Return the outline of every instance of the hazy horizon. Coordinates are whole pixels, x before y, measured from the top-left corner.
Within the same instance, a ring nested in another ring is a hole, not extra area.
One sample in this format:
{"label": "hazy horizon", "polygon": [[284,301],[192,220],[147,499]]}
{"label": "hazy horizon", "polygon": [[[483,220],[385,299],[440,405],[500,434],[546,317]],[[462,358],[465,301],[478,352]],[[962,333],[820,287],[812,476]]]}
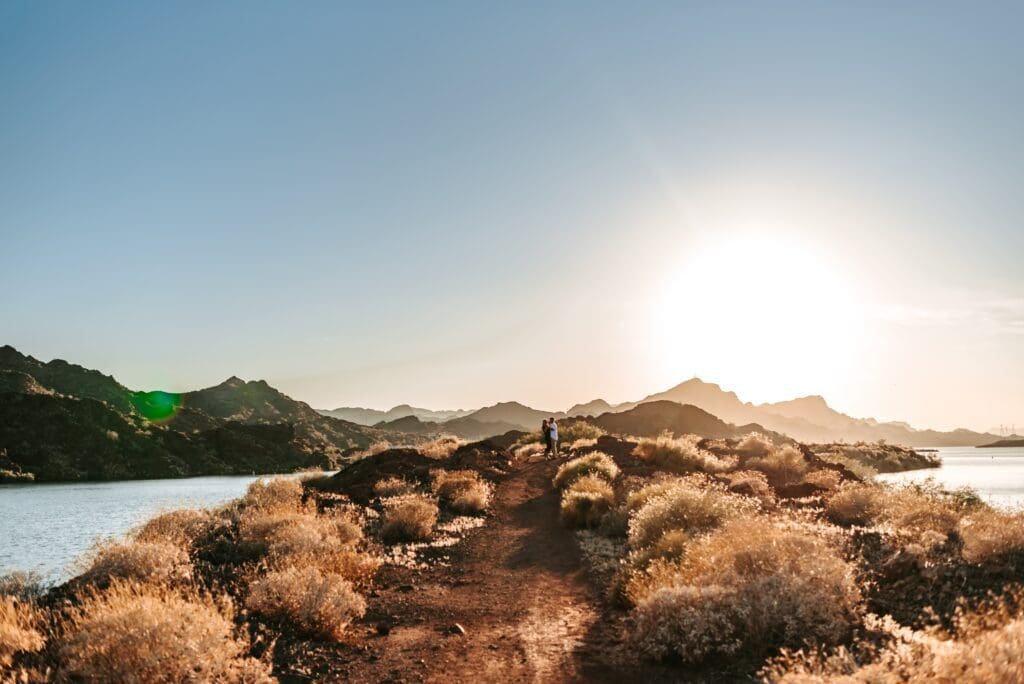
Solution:
{"label": "hazy horizon", "polygon": [[1024,158],[1023,5],[909,3],[896,7],[791,3],[541,6],[412,5],[398,12],[367,3],[163,5],[10,2],[0,6],[0,287],[0,341],[45,361],[55,357],[112,374],[128,387],[179,391],[215,385],[231,375],[266,381],[313,406],[472,408],[510,400],[553,411],[595,399],[633,401],[697,375],[756,404],[818,394],[843,413],[939,429],[1024,425]]}

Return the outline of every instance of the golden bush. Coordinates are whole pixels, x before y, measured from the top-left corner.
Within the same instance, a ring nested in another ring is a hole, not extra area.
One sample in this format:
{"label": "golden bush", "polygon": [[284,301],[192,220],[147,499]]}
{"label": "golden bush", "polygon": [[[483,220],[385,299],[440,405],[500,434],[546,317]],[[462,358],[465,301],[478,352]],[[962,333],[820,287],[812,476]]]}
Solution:
{"label": "golden bush", "polygon": [[784,445],[773,449],[764,456],[750,458],[746,463],[747,468],[763,472],[771,484],[776,488],[799,482],[807,471],[808,465],[802,453],[792,445]]}
{"label": "golden bush", "polygon": [[192,575],[192,566],[187,552],[180,547],[170,542],[154,542],[127,541],[110,543],[100,547],[94,552],[87,568],[81,577],[86,582],[103,584],[118,579],[142,582],[170,584],[180,583],[190,579]]}
{"label": "golden bush", "polygon": [[0,666],[9,666],[15,654],[24,651],[33,652],[41,649],[45,642],[42,635],[37,628],[39,616],[34,606],[29,602],[21,601],[11,596],[0,596]]}
{"label": "golden bush", "polygon": [[414,493],[416,489],[416,484],[394,476],[380,479],[374,484],[373,489],[374,494],[383,498],[398,496]]}
{"label": "golden bush", "polygon": [[467,514],[479,513],[485,511],[490,503],[492,495],[492,486],[483,480],[477,472],[470,470],[437,470],[432,472],[433,481],[432,490],[446,507],[458,513]]}
{"label": "golden bush", "polygon": [[602,452],[596,451],[570,460],[560,466],[553,480],[553,485],[558,489],[563,489],[572,483],[575,479],[587,475],[595,475],[611,482],[619,475],[619,469],[612,457]]}
{"label": "golden bush", "polygon": [[652,497],[632,515],[629,528],[629,541],[631,549],[639,549],[654,543],[668,532],[678,530],[694,535],[709,531],[717,527],[731,517],[751,515],[757,510],[757,503],[745,497],[728,493],[721,485],[702,478],[680,478],[675,480],[655,485],[662,493]]}
{"label": "golden bush", "polygon": [[228,599],[183,594],[161,585],[115,582],[105,591],[88,591],[70,611],[60,634],[58,679],[63,681],[180,682],[274,682],[269,666],[248,656],[249,644],[243,633],[236,633],[233,607]]}
{"label": "golden bush", "polygon": [[774,444],[771,439],[766,436],[756,432],[753,432],[748,434],[736,444],[735,450],[742,455],[749,457],[763,457],[768,455],[774,448]]}
{"label": "golden bush", "polygon": [[389,501],[384,511],[381,532],[382,539],[387,542],[418,541],[429,539],[432,534],[438,515],[438,505],[432,498],[420,495],[410,495]]}
{"label": "golden bush", "polygon": [[594,527],[600,524],[605,516],[610,512],[614,505],[614,491],[605,479],[595,475],[585,475],[575,479],[562,493],[560,509],[560,516],[563,524],[572,527]]}
{"label": "golden bush", "polygon": [[641,438],[633,451],[633,455],[648,463],[676,473],[688,473],[693,472],[716,473],[725,472],[736,467],[736,460],[720,458],[709,452],[700,449],[697,445],[701,438],[695,435],[687,435],[676,438],[667,431],[655,438]]}
{"label": "golden bush", "polygon": [[466,444],[466,441],[457,437],[450,435],[443,435],[429,442],[416,446],[417,450],[423,455],[429,458],[438,459],[443,459],[447,458],[460,447]]}
{"label": "golden bush", "polygon": [[247,509],[256,509],[266,511],[295,511],[304,509],[303,500],[304,490],[301,482],[293,478],[278,477],[269,479],[262,478],[255,481],[249,486],[246,494],[241,501],[242,506]]}
{"label": "golden bush", "polygon": [[841,487],[827,499],[825,507],[825,514],[828,519],[839,525],[848,525],[866,526],[873,523],[884,506],[885,491],[876,485],[860,483],[849,483]]}
{"label": "golden bush", "polygon": [[289,621],[305,632],[334,639],[341,638],[350,623],[365,614],[366,605],[364,600],[353,588],[352,583],[339,575],[325,572],[314,566],[293,566],[277,571],[273,571],[252,584],[245,606],[253,611],[276,619]]}
{"label": "golden bush", "polygon": [[978,563],[996,559],[1006,555],[1024,552],[1024,512],[1005,512],[988,509],[973,512],[959,522],[958,531],[963,543],[962,548],[963,558],[969,562]]}
{"label": "golden bush", "polygon": [[659,564],[658,581],[649,585],[647,595],[640,597],[635,610],[635,642],[642,651],[655,658],[676,657],[686,662],[699,662],[713,655],[741,655],[756,657],[785,646],[798,646],[808,639],[823,644],[836,644],[847,638],[860,613],[861,595],[855,579],[855,568],[824,540],[804,531],[784,527],[759,518],[732,519],[711,533],[690,541],[682,558],[675,564]]}
{"label": "golden bush", "polygon": [[196,540],[209,530],[215,522],[211,512],[204,510],[182,509],[163,513],[149,520],[132,533],[133,539],[140,542],[168,542],[189,550]]}

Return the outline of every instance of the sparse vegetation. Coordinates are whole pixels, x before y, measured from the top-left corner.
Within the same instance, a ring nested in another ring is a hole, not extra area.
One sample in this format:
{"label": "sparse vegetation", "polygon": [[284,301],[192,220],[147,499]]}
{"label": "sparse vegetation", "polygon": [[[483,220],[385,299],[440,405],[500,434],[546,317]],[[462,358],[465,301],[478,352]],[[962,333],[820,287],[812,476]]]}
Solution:
{"label": "sparse vegetation", "polygon": [[638,647],[655,658],[674,656],[686,662],[699,662],[712,655],[741,654],[758,658],[782,646],[798,646],[808,639],[823,644],[837,644],[849,635],[860,611],[861,593],[855,581],[855,569],[821,538],[761,518],[728,520],[719,530],[685,544],[687,552],[671,567],[664,565],[637,604],[635,641]]}
{"label": "sparse vegetation", "polygon": [[870,443],[858,442],[854,444],[810,444],[811,451],[824,460],[843,465],[863,478],[878,473],[887,473],[926,468],[934,468],[940,465],[938,458],[932,454],[882,442]]}
{"label": "sparse vegetation", "polygon": [[555,487],[562,490],[569,485],[576,479],[588,475],[595,475],[611,482],[619,475],[619,469],[612,457],[602,452],[595,451],[583,456],[572,459],[563,464],[558,470],[553,481]]}
{"label": "sparse vegetation", "polygon": [[559,422],[559,441],[564,444],[572,445],[578,441],[583,440],[596,440],[607,433],[604,430],[597,426],[583,420],[573,419],[566,419]]}
{"label": "sparse vegetation", "polygon": [[233,607],[228,598],[183,594],[162,585],[116,582],[104,591],[92,590],[83,595],[79,604],[71,609],[61,632],[59,679],[93,681],[179,682],[186,681],[272,682],[269,666],[247,655],[249,646],[244,634],[236,632]]}
{"label": "sparse vegetation", "polygon": [[752,458],[747,461],[747,467],[764,473],[769,483],[776,489],[800,481],[808,469],[808,465],[802,453],[791,445],[784,445],[780,447],[774,447],[764,455]]}
{"label": "sparse vegetation", "polygon": [[562,493],[560,509],[562,523],[571,527],[594,527],[601,523],[603,519],[611,510],[615,502],[614,491],[609,483],[603,478],[596,475],[585,475],[575,479]]}
{"label": "sparse vegetation", "polygon": [[431,498],[421,495],[407,495],[388,502],[383,515],[383,522],[381,530],[381,537],[387,542],[420,541],[429,539],[432,534],[438,515],[438,507],[436,502]]}
{"label": "sparse vegetation", "polygon": [[257,581],[252,586],[246,605],[250,610],[281,620],[290,620],[305,632],[333,639],[339,639],[353,619],[360,617],[365,613],[366,605],[361,596],[355,592],[351,583],[340,575],[322,571],[316,566],[292,566],[278,571],[273,571]]}
{"label": "sparse vegetation", "polygon": [[149,520],[133,533],[133,537],[136,541],[146,543],[170,543],[187,550],[192,547],[196,539],[209,530],[213,523],[213,517],[208,511],[202,510],[182,509],[161,514]]}
{"label": "sparse vegetation", "polygon": [[467,443],[466,441],[457,437],[449,435],[444,435],[424,444],[417,445],[417,450],[425,456],[439,460],[447,458],[456,450]]}
{"label": "sparse vegetation", "polygon": [[5,667],[10,665],[15,654],[21,651],[37,651],[42,648],[45,642],[42,635],[38,629],[39,617],[32,604],[9,595],[0,595],[0,665]]}
{"label": "sparse vegetation", "polygon": [[963,543],[962,554],[965,560],[971,563],[980,563],[988,561],[995,561],[1010,555],[1024,553],[1024,513],[1019,511],[1011,512],[996,511],[988,508],[973,511],[959,521],[958,531]]}
{"label": "sparse vegetation", "polygon": [[113,542],[100,547],[95,553],[87,569],[82,575],[82,579],[92,583],[105,584],[116,579],[165,584],[177,584],[189,580],[192,575],[192,567],[188,554],[180,547],[170,542],[154,542],[126,541],[124,542]]}
{"label": "sparse vegetation", "polygon": [[695,435],[687,435],[676,438],[666,432],[655,438],[641,438],[633,452],[635,456],[651,464],[672,472],[681,473],[700,472],[713,473],[726,472],[736,466],[736,459],[725,460],[698,448],[700,438]]}
{"label": "sparse vegetation", "polygon": [[492,495],[492,488],[477,472],[470,470],[437,470],[432,473],[433,481],[432,489],[443,505],[455,512],[465,514],[474,514],[484,512],[489,505]]}
{"label": "sparse vegetation", "polygon": [[414,493],[417,485],[402,478],[394,477],[387,477],[380,480],[373,486],[373,492],[378,496],[384,498],[409,494]]}

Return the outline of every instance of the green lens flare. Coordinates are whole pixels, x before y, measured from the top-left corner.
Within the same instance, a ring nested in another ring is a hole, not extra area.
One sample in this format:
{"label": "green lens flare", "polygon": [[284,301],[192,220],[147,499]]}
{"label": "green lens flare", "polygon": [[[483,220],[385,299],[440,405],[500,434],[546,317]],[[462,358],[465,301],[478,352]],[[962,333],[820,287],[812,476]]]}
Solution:
{"label": "green lens flare", "polygon": [[138,411],[149,421],[160,422],[167,420],[173,417],[182,405],[182,394],[160,391],[152,391],[150,392],[138,392],[133,395],[133,403]]}

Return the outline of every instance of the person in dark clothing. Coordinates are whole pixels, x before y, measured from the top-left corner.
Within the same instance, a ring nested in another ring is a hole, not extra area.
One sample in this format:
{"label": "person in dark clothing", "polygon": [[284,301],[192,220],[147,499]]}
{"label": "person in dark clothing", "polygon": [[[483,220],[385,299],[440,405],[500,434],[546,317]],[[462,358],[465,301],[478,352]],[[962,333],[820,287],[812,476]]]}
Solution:
{"label": "person in dark clothing", "polygon": [[547,456],[552,452],[552,443],[550,427],[547,419],[542,422],[542,436],[545,447],[544,455]]}

